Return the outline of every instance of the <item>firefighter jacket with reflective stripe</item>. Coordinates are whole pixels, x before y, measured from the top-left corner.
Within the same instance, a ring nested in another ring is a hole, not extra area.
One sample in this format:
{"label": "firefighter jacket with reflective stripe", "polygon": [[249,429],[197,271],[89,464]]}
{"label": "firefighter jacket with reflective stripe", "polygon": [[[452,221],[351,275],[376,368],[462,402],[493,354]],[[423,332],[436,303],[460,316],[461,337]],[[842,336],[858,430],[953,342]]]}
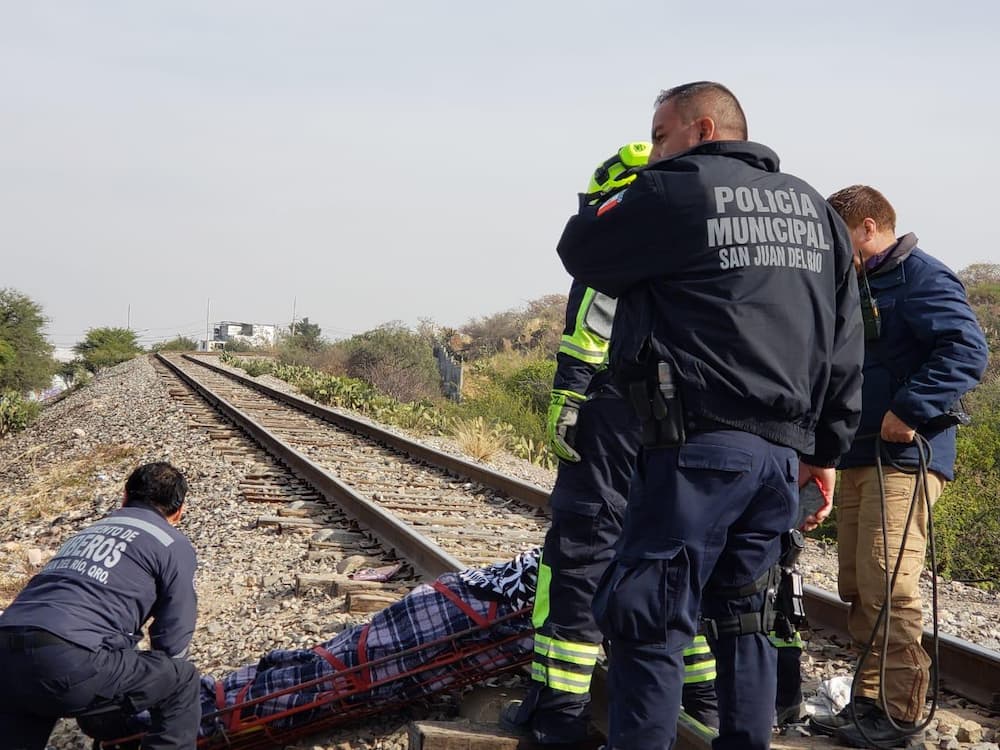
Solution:
{"label": "firefighter jacket with reflective stripe", "polygon": [[594,374],[606,365],[610,338],[616,303],[614,299],[574,280],[570,288],[566,311],[566,321],[557,357],[557,366],[552,389],[569,391],[584,395]]}

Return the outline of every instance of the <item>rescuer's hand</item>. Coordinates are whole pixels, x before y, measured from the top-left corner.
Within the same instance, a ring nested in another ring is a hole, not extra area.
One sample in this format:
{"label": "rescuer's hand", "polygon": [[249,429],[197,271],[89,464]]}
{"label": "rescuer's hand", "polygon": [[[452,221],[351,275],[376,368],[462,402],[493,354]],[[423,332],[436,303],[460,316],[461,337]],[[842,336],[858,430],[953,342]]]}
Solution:
{"label": "rescuer's hand", "polygon": [[798,486],[801,488],[809,482],[815,480],[822,494],[824,502],[816,511],[805,518],[800,529],[804,531],[810,531],[818,527],[829,515],[832,510],[834,489],[836,480],[836,469],[829,467],[815,467],[800,461]]}
{"label": "rescuer's hand", "polygon": [[633,142],[624,145],[614,154],[597,167],[592,176],[586,192],[596,199],[607,196],[620,190],[635,179],[635,169],[647,164],[652,145],[647,142]]}
{"label": "rescuer's hand", "polygon": [[547,416],[547,436],[550,449],[559,459],[570,462],[577,462],[581,459],[580,455],[573,447],[578,416],[579,406],[585,400],[585,396],[571,391],[555,389],[551,392],[550,403]]}

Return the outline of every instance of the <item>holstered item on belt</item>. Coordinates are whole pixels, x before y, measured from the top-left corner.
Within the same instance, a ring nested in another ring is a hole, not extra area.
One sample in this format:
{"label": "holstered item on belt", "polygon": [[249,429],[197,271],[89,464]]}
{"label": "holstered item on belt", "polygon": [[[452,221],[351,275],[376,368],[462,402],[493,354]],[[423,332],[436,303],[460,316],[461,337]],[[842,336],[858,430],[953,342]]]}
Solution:
{"label": "holstered item on belt", "polygon": [[780,576],[775,605],[776,615],[773,632],[780,638],[791,640],[799,629],[806,623],[802,578],[796,562],[804,548],[804,537],[798,529],[792,529],[784,534],[782,540],[782,552],[779,560]]}
{"label": "holstered item on belt", "polygon": [[658,362],[655,377],[626,383],[626,393],[640,421],[642,428],[642,443],[644,447],[665,447],[682,445],[686,440],[684,413],[672,366],[666,362]]}

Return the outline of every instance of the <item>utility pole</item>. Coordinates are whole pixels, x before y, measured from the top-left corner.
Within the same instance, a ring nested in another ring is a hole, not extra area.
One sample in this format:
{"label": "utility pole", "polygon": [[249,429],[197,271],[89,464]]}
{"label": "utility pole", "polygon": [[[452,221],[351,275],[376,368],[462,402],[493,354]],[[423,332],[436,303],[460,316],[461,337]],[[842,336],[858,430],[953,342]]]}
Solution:
{"label": "utility pole", "polygon": [[208,351],[210,346],[211,335],[210,312],[210,298],[208,298],[206,304],[206,329],[205,350]]}
{"label": "utility pole", "polygon": [[127,310],[127,329],[131,331],[131,306],[129,303]]}
{"label": "utility pole", "polygon": [[296,310],[297,297],[293,297],[293,301],[292,320],[290,328],[291,337],[295,335]]}

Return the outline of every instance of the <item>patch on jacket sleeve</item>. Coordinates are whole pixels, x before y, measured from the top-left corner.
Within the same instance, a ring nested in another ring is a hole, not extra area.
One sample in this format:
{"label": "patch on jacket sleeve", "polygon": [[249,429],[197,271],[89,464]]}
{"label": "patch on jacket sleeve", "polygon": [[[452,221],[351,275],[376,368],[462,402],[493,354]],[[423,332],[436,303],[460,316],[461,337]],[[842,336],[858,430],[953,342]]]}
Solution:
{"label": "patch on jacket sleeve", "polygon": [[600,217],[601,216],[619,205],[620,205],[627,190],[626,188],[616,194],[600,205],[596,212],[596,216]]}

